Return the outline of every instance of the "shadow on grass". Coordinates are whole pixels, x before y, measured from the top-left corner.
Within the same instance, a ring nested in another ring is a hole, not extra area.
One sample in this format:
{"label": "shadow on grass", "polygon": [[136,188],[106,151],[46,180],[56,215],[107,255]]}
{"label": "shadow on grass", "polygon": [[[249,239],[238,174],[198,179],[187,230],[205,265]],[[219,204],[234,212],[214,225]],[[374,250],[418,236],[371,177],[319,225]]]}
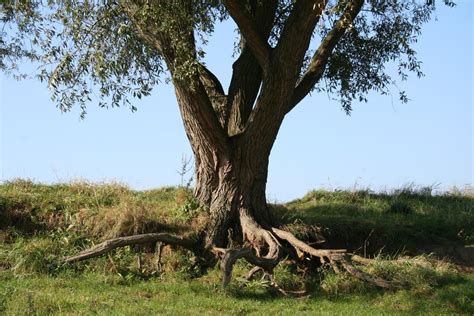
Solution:
{"label": "shadow on grass", "polygon": [[[328,294],[315,285],[315,290],[309,293],[309,297],[302,299],[309,304],[320,301],[331,302],[331,304],[344,303],[349,305],[349,309],[353,303],[357,308],[360,304],[377,306],[383,304],[385,312],[402,312],[411,314],[414,313],[431,313],[438,311],[470,314],[472,315],[474,311],[472,300],[474,296],[474,279],[456,275],[458,276],[441,276],[436,280],[438,284],[432,288],[427,289],[421,288],[414,288],[406,290],[392,291],[385,291],[375,288],[363,287],[358,291],[352,292],[343,292],[336,294]],[[296,298],[285,297],[280,294],[270,292],[264,289],[242,288],[235,286],[226,290],[223,294],[237,300],[255,300],[267,302],[276,302],[282,299],[287,299],[291,300]]]}
{"label": "shadow on grass", "polygon": [[[441,256],[457,256],[455,252],[443,251],[442,247],[449,248],[463,247],[473,241],[474,230],[474,203],[472,199],[456,197],[429,197],[430,203],[434,200],[447,201],[457,201],[462,204],[457,210],[443,211],[438,207],[429,209],[428,204],[417,205],[405,200],[395,199],[394,197],[377,195],[371,198],[386,201],[381,204],[377,202],[344,202],[344,196],[338,196],[336,200],[328,200],[327,195],[314,194],[312,198],[304,202],[298,201],[290,203],[284,206],[273,206],[274,211],[279,221],[291,230],[291,226],[300,223],[324,227],[323,234],[326,239],[326,243],[321,244],[321,248],[344,248],[368,256],[378,255],[381,251],[389,256],[403,253],[413,255],[424,251],[433,252],[440,252]],[[310,242],[316,241],[318,236],[305,236]],[[412,197],[415,201],[419,201],[419,196]],[[470,263],[461,258],[459,262]]]}
{"label": "shadow on grass", "polygon": [[437,296],[443,303],[452,305],[457,309],[470,315],[474,315],[474,277],[471,277],[470,281],[465,279],[454,282],[447,282],[440,288]]}

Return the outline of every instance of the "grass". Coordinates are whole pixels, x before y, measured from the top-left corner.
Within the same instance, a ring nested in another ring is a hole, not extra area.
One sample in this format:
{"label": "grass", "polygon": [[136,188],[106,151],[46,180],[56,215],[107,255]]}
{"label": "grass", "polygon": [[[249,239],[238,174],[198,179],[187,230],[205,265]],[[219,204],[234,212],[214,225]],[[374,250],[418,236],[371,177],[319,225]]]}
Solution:
{"label": "grass", "polygon": [[[375,194],[369,191],[312,191],[301,199],[282,205],[274,205],[275,214],[286,227],[306,240],[321,241],[323,236],[328,240],[320,246],[346,247],[377,258],[376,263],[365,268],[368,272],[396,280],[408,281],[410,289],[393,292],[384,292],[346,275],[337,275],[326,269],[303,274],[286,261],[277,268],[276,277],[281,287],[297,290],[307,289],[311,295],[304,299],[285,298],[270,291],[265,280],[246,282],[239,278],[250,268],[243,261],[237,264],[230,288],[224,291],[220,286],[220,272],[215,269],[203,275],[192,266],[187,252],[165,246],[163,262],[157,267],[154,247],[124,248],[103,257],[72,265],[58,265],[58,259],[66,255],[73,254],[105,238],[146,232],[165,231],[192,236],[205,223],[205,214],[193,201],[189,191],[182,188],[167,188],[137,192],[119,184],[100,184],[80,183],[44,185],[22,180],[0,184],[0,314],[205,314],[350,314],[474,314],[474,275],[458,273],[453,265],[427,254],[408,259],[402,255],[418,253],[436,246],[445,249],[473,247],[473,226],[474,199],[460,192],[435,196],[424,190],[404,189],[385,194]],[[389,263],[386,258],[398,260]]]}
{"label": "grass", "polygon": [[401,252],[411,254],[415,254],[422,250],[433,251],[436,245],[449,247],[474,245],[474,198],[458,193],[447,193],[443,195],[433,196],[425,190],[416,190],[412,188],[406,188],[389,193],[382,193],[378,194],[368,191],[337,191],[333,192],[323,191],[312,191],[302,198],[289,203],[278,210],[284,221],[309,224],[316,224],[326,228],[325,233],[332,247],[339,247],[352,249],[363,248],[370,254],[374,254],[382,249],[387,253],[395,254]]}
{"label": "grass", "polygon": [[123,315],[128,314],[170,314],[241,315],[252,314],[256,315],[267,314],[289,315],[297,313],[305,315],[324,314],[356,314],[360,315],[375,314],[426,314],[459,313],[472,314],[473,310],[468,300],[474,295],[472,285],[474,278],[470,277],[444,286],[428,294],[409,291],[403,291],[384,293],[376,291],[328,294],[322,291],[317,292],[308,298],[302,299],[286,298],[270,294],[264,288],[252,287],[238,288],[234,286],[224,292],[211,277],[211,281],[200,279],[187,281],[168,279],[154,279],[146,281],[124,278],[118,275],[107,275],[96,273],[78,274],[61,274],[54,277],[41,274],[20,278],[4,271],[0,276],[0,312],[9,315],[17,314],[21,315],[32,314],[40,315],[61,314],[119,314]]}

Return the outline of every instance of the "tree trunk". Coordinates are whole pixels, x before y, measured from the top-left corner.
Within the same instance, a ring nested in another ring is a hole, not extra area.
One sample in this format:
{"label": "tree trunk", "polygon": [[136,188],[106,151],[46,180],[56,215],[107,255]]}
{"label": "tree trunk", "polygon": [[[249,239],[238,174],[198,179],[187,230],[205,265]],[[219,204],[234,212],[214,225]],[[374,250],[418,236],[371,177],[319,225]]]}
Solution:
{"label": "tree trunk", "polygon": [[[261,227],[269,227],[271,219],[265,196],[268,162],[268,157],[265,152],[254,151],[251,155],[245,154],[249,152],[245,144],[235,138],[227,153],[219,158],[216,156],[203,158],[205,152],[201,151],[195,152],[196,162],[196,182],[195,193],[196,197],[201,204],[209,209],[209,221],[205,233],[205,247],[227,247],[230,241],[240,243],[244,242],[241,215],[243,211]],[[204,161],[213,161],[214,168],[209,168],[209,164],[202,163]],[[194,144],[192,148],[200,148],[201,146]]]}

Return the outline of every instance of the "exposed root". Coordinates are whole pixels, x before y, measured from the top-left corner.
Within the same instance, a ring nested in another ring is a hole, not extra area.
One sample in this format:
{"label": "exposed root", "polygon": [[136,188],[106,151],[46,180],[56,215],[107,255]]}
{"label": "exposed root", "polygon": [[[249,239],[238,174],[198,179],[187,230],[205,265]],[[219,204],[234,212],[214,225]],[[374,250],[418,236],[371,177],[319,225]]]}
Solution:
{"label": "exposed root", "polygon": [[[385,289],[397,289],[403,287],[401,284],[388,281],[361,271],[354,266],[353,262],[366,265],[372,263],[373,260],[354,255],[350,256],[345,249],[316,249],[297,238],[289,232],[274,227],[267,229],[263,228],[245,211],[240,212],[241,225],[245,244],[243,248],[233,249],[213,248],[206,251],[208,255],[221,258],[221,269],[223,273],[223,287],[227,286],[232,278],[233,266],[238,259],[242,258],[255,266],[245,277],[250,280],[256,272],[262,271],[270,277],[272,287],[282,294],[296,296],[306,295],[306,292],[295,292],[282,290],[274,280],[273,271],[286,254],[296,253],[297,257],[301,260],[307,255],[319,258],[322,264],[329,264],[337,274],[345,271],[355,277]],[[158,247],[158,254],[157,269],[161,264],[161,250],[163,243],[182,247],[195,252],[197,248],[195,242],[191,240],[165,233],[150,233],[139,235],[117,238],[105,241],[74,256],[67,257],[62,260],[63,263],[72,263],[103,255],[117,248],[132,245],[151,243],[161,243]],[[289,244],[294,251],[289,251],[285,243]]]}
{"label": "exposed root", "polygon": [[250,270],[244,277],[247,281],[253,280],[252,279],[255,275],[257,273],[263,270],[261,267],[256,266]]}
{"label": "exposed root", "polygon": [[[322,264],[328,263],[333,269],[338,274],[345,271],[355,277],[382,288],[389,289],[396,289],[402,287],[400,284],[388,281],[361,271],[355,267],[346,249],[316,249],[297,238],[289,232],[273,227],[267,230],[261,227],[249,214],[244,208],[240,212],[240,219],[243,235],[243,240],[247,243],[246,247],[238,249],[230,249],[214,248],[214,251],[219,254],[222,259],[221,265],[221,269],[223,273],[223,287],[227,286],[231,280],[233,268],[236,261],[241,258],[256,266],[247,274],[246,278],[249,279],[258,271],[262,270],[271,277],[271,284],[279,292],[288,296],[288,292],[280,288],[275,281],[273,277],[273,269],[281,260],[285,249],[281,242],[282,241],[288,242],[295,251],[297,256],[300,260],[304,258],[305,254],[319,258]],[[365,264],[369,264],[371,260],[354,255],[354,261]]]}
{"label": "exposed root", "polygon": [[252,264],[256,266],[269,273],[273,273],[273,268],[277,265],[280,260],[278,257],[273,259],[260,257],[254,254],[252,248],[230,249],[226,249],[214,248],[214,251],[222,255],[221,268],[223,275],[223,279],[222,281],[223,287],[226,287],[229,283],[232,277],[233,267],[235,263],[239,258],[243,258]]}
{"label": "exposed root", "polygon": [[162,257],[164,245],[162,242],[157,242],[156,247],[155,245],[155,250],[157,255],[156,264],[156,271],[162,271]]}
{"label": "exposed root", "polygon": [[247,211],[243,209],[240,213],[240,218],[243,236],[244,241],[251,245],[240,249],[228,249],[214,248],[215,252],[220,254],[222,258],[221,267],[223,274],[223,279],[222,283],[225,288],[228,285],[232,276],[233,266],[238,258],[243,258],[250,263],[258,267],[251,270],[249,274],[249,278],[260,269],[272,276],[274,267],[281,261],[283,248],[277,238],[270,231],[263,228],[249,215]]}
{"label": "exposed root", "polygon": [[352,260],[360,263],[367,264],[373,262],[373,260],[357,256],[353,256],[350,259],[349,255],[345,249],[328,250],[318,250],[310,246],[304,242],[298,239],[292,234],[289,232],[283,231],[276,228],[272,228],[272,231],[279,237],[290,243],[293,247],[311,255],[320,258],[322,263],[326,258],[335,272],[339,274],[340,273],[339,264],[346,271],[353,276],[379,287],[387,289],[396,289],[404,287],[400,284],[395,282],[391,282],[364,272],[358,269],[352,264]]}
{"label": "exposed root", "polygon": [[268,277],[270,282],[270,286],[274,289],[279,293],[283,295],[288,297],[305,298],[309,296],[307,291],[305,290],[299,291],[295,291],[285,290],[278,285],[273,274],[267,274]]}
{"label": "exposed root", "polygon": [[316,249],[312,247],[306,243],[296,238],[292,233],[275,228],[272,228],[272,231],[280,238],[290,243],[294,248],[298,250],[309,254],[316,257],[328,258],[332,258],[334,259],[338,257],[347,253],[347,249],[336,249],[332,250],[320,249]]}
{"label": "exposed root", "polygon": [[85,250],[74,256],[63,258],[62,263],[72,263],[100,256],[114,249],[130,245],[144,244],[156,242],[161,242],[165,244],[176,245],[190,250],[194,250],[194,244],[191,240],[165,233],[148,233],[150,234],[135,235],[133,236],[121,237],[105,241],[91,248]]}
{"label": "exposed root", "polygon": [[360,264],[367,265],[372,263],[376,261],[373,259],[363,257],[356,255],[352,255],[351,259],[352,261]]}

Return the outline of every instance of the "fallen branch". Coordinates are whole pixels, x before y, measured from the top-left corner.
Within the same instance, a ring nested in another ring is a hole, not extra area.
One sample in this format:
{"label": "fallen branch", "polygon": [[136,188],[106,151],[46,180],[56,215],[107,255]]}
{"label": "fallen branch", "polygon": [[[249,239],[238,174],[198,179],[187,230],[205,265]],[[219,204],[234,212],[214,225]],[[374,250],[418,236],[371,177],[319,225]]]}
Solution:
{"label": "fallen branch", "polygon": [[123,237],[107,240],[97,245],[83,251],[76,255],[63,258],[62,263],[72,263],[100,256],[114,249],[121,247],[132,245],[160,242],[167,244],[180,246],[193,251],[194,249],[194,242],[191,240],[165,233],[150,233],[146,234]]}

